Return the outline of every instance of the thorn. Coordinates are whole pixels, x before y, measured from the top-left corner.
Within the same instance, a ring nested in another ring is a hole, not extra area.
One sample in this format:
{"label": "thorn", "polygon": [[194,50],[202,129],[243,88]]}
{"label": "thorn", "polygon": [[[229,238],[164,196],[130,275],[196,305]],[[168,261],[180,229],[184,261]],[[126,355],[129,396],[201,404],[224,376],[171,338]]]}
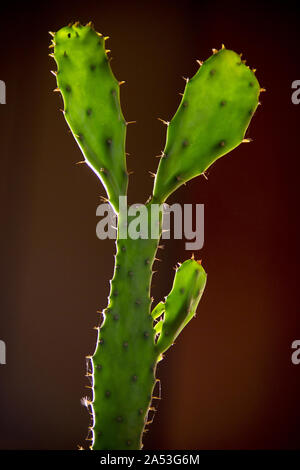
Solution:
{"label": "thorn", "polygon": [[170,122],[168,121],[166,121],[160,118],[156,118],[159,120],[164,124],[167,126],[169,126]]}
{"label": "thorn", "polygon": [[183,97],[184,96],[183,93],[179,93],[179,95]]}
{"label": "thorn", "polygon": [[127,175],[129,176],[135,172],[132,170],[127,170]]}
{"label": "thorn", "polygon": [[265,92],[266,92],[266,89],[264,88],[260,88],[260,93]]}
{"label": "thorn", "polygon": [[212,48],[212,50],[213,54],[219,53],[218,52],[218,50],[214,48]]}
{"label": "thorn", "polygon": [[259,106],[263,103],[260,102],[258,102],[258,106]]}
{"label": "thorn", "polygon": [[168,156],[163,152],[165,151],[161,151],[161,154],[156,156],[155,158],[165,158]]}
{"label": "thorn", "polygon": [[151,177],[155,178],[156,176],[156,174],[150,171],[148,171],[151,176]]}
{"label": "thorn", "polygon": [[54,54],[52,53],[48,54],[49,57],[54,58]]}
{"label": "thorn", "polygon": [[57,88],[52,91],[54,92],[60,92],[60,90],[61,89]]}
{"label": "thorn", "polygon": [[225,45],[223,43],[221,48],[223,49],[221,50],[226,49]]}
{"label": "thorn", "polygon": [[57,76],[57,72],[55,71],[51,71],[53,70],[49,71],[56,77]]}
{"label": "thorn", "polygon": [[164,249],[164,245],[158,245],[159,250],[160,249]]}
{"label": "thorn", "polygon": [[203,64],[203,61],[199,60],[196,60],[196,61],[199,65],[200,68]]}
{"label": "thorn", "polygon": [[94,27],[92,22],[91,21],[87,23],[86,26],[86,27],[90,27],[93,28]]}
{"label": "thorn", "polygon": [[200,174],[203,176],[207,181],[208,179],[208,178],[205,173],[204,171],[203,173]]}
{"label": "thorn", "polygon": [[110,49],[106,49],[105,52],[106,54],[111,52],[111,50]]}
{"label": "thorn", "polygon": [[252,71],[254,73],[258,70],[255,68],[253,68]]}
{"label": "thorn", "polygon": [[239,56],[242,57],[243,55],[243,53],[240,53]]}
{"label": "thorn", "polygon": [[253,141],[253,139],[249,138],[244,138],[242,141],[242,143],[249,143]]}
{"label": "thorn", "polygon": [[202,258],[201,260],[197,260],[196,262],[200,265],[202,265]]}
{"label": "thorn", "polygon": [[191,258],[193,261],[195,259],[194,254],[193,252]]}
{"label": "thorn", "polygon": [[123,81],[120,81],[118,82],[119,86],[120,86],[125,83],[124,79]]}
{"label": "thorn", "polygon": [[54,37],[56,33],[54,32],[49,31],[48,33],[53,37]]}
{"label": "thorn", "polygon": [[240,61],[244,64],[246,64],[246,60],[244,60]]}
{"label": "thorn", "polygon": [[76,21],[73,26],[76,27],[78,27],[80,24],[80,22],[78,21]]}
{"label": "thorn", "polygon": [[105,42],[107,40],[111,37],[108,36],[106,36],[103,38]]}
{"label": "thorn", "polygon": [[56,44],[54,43],[50,45],[49,48],[49,49],[54,48]]}
{"label": "thorn", "polygon": [[[108,203],[109,203],[109,199],[101,195],[100,198],[103,202]],[[102,314],[102,310],[101,312],[97,312],[101,314]]]}
{"label": "thorn", "polygon": [[163,260],[156,258],[153,259],[156,261],[162,262],[161,261]]}
{"label": "thorn", "polygon": [[101,33],[97,32],[96,33],[99,37],[103,37],[103,35]]}
{"label": "thorn", "polygon": [[189,82],[189,78],[183,77],[182,77],[186,82],[187,84]]}
{"label": "thorn", "polygon": [[78,165],[80,164],[84,164],[87,162],[84,160],[80,161],[79,161],[74,164]]}
{"label": "thorn", "polygon": [[133,124],[137,122],[138,121],[127,121],[126,124],[126,126],[130,124]]}
{"label": "thorn", "polygon": [[[153,419],[148,421],[147,421],[145,425],[149,425],[153,423]],[[148,431],[148,430],[147,429],[147,431]]]}

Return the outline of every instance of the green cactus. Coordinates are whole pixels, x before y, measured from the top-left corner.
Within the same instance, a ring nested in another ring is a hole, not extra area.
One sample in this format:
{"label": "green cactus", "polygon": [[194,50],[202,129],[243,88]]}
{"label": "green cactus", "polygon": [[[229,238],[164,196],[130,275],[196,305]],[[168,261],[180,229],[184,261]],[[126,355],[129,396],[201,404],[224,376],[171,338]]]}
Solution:
{"label": "green cactus", "polygon": [[[93,356],[88,358],[88,375],[92,379],[93,397],[85,401],[93,419],[90,429],[91,449],[141,449],[143,436],[156,382],[156,366],[181,331],[194,316],[206,283],[206,274],[201,264],[193,258],[185,261],[177,268],[171,293],[151,311],[150,291],[153,265],[162,231],[162,213],[151,211],[155,204],[161,204],[182,184],[203,173],[215,160],[224,155],[244,141],[245,132],[256,109],[261,89],[253,71],[249,69],[239,55],[223,47],[202,64],[194,77],[187,82],[180,106],[168,126],[166,145],[161,157],[152,195],[146,207],[147,233],[142,237],[133,240],[129,235],[127,208],[121,210],[120,196],[126,196],[128,179],[125,152],[126,121],[123,116],[119,99],[119,84],[111,70],[103,36],[95,31],[90,23],[85,26],[75,23],[52,34],[53,56],[57,64],[57,89],[63,96],[65,118],[84,155],[86,162],[100,178],[106,190],[108,198],[118,217],[117,251],[108,305],[103,311],[103,322],[99,330],[96,350]],[[150,224],[156,224],[157,234],[150,236]]]}

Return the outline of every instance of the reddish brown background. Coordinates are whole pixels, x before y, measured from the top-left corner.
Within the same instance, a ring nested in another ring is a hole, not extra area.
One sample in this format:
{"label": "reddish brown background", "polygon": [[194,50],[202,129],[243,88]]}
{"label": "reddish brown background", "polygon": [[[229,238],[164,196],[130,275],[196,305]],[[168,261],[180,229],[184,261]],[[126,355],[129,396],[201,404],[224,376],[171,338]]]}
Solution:
{"label": "reddish brown background", "polygon": [[[86,391],[84,356],[94,350],[96,310],[105,306],[113,264],[113,242],[96,239],[96,208],[104,191],[91,171],[83,165],[74,165],[82,158],[60,112],[61,99],[52,93],[56,81],[49,71],[55,65],[48,56],[49,30],[55,30],[73,20],[93,21],[97,29],[109,36],[113,70],[118,79],[126,81],[121,97],[125,118],[138,121],[128,131],[129,168],[135,171],[130,181],[130,202],[144,202],[150,193],[152,182],[147,170],[155,171],[158,155],[164,146],[165,130],[157,118],[170,119],[177,108],[184,85],[181,76],[192,76],[197,70],[196,59],[205,59],[222,44],[244,54],[267,92],[249,130],[253,143],[242,146],[210,168],[208,181],[200,177],[175,193],[169,202],[205,203],[205,245],[198,255],[208,273],[208,285],[196,317],[158,368],[162,384],[162,398],[153,424],[144,439],[145,449],[207,449],[300,448],[300,367],[291,364],[291,342],[300,338],[298,302],[299,257],[298,238],[299,136],[300,107],[291,103],[291,82],[300,78],[299,27],[299,13],[293,3],[210,1],[161,2],[115,1],[107,2],[86,0],[55,4],[48,2],[1,5],[0,58],[0,78],[7,84],[7,104],[0,107],[1,201],[2,264],[0,338],[7,343],[7,365],[0,366],[0,449],[72,449],[85,444],[88,415],[79,402]],[[157,300],[168,293],[177,261],[190,256],[184,249],[184,241],[169,241],[163,253],[153,292]]]}

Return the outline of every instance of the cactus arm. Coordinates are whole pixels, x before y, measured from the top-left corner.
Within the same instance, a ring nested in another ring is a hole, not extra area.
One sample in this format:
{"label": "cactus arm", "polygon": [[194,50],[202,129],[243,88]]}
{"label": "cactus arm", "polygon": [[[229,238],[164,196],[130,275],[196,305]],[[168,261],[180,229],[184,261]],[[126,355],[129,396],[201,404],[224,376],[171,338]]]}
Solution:
{"label": "cactus arm", "polygon": [[157,324],[156,333],[160,333],[156,346],[157,352],[160,354],[166,351],[174,342],[182,330],[194,316],[204,290],[207,276],[201,264],[193,259],[189,259],[179,266],[176,272],[172,289],[166,299],[164,307],[165,310],[164,319]]}
{"label": "cactus arm", "polygon": [[54,58],[57,64],[57,86],[63,97],[65,118],[77,142],[83,153],[86,162],[98,176],[104,185],[111,204],[117,213],[118,211],[119,195],[126,195],[128,180],[125,150],[126,124],[120,105],[119,96],[119,83],[114,76],[111,70],[105,47],[105,39],[89,25],[85,26],[75,24],[61,29],[55,34],[53,41],[54,49]]}
{"label": "cactus arm", "polygon": [[164,302],[161,301],[161,302],[157,304],[155,308],[152,310],[151,314],[153,319],[155,319],[159,317],[164,311],[165,310],[165,306]]}
{"label": "cactus arm", "polygon": [[184,94],[178,109],[168,126],[166,144],[159,165],[154,184],[153,199],[160,203],[164,202],[172,192],[192,178],[204,173],[213,162],[239,145],[243,140],[251,119],[257,107],[260,87],[253,71],[246,66],[239,55],[230,50],[223,48],[203,63],[197,72],[186,84]]}

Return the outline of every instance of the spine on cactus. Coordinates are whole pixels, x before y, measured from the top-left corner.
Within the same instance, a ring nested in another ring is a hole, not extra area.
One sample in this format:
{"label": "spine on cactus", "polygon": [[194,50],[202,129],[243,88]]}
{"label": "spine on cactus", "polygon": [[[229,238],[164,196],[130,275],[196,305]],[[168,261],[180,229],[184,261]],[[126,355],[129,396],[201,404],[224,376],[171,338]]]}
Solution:
{"label": "spine on cactus", "polygon": [[[141,449],[143,432],[146,426],[156,380],[156,366],[182,330],[194,316],[206,284],[206,274],[201,264],[193,258],[186,260],[177,268],[172,289],[169,295],[152,310],[150,294],[153,265],[160,238],[162,222],[160,213],[156,222],[159,226],[158,235],[151,239],[150,230],[145,238],[131,239],[128,232],[127,208],[120,210],[120,196],[126,196],[128,180],[125,153],[126,122],[123,116],[119,99],[119,83],[112,73],[105,46],[106,38],[96,32],[91,24],[85,26],[75,23],[52,33],[53,56],[57,64],[57,86],[63,97],[65,118],[88,164],[99,177],[105,188],[110,202],[118,216],[118,236],[116,246],[115,265],[108,305],[103,311],[103,322],[98,331],[97,343],[94,355],[88,359],[88,375],[92,380],[93,396],[86,404],[92,411],[93,421],[90,428],[91,449]],[[147,222],[153,222],[152,205],[163,203],[180,185],[201,174],[217,159],[224,155],[244,141],[245,133],[258,103],[260,88],[253,71],[246,66],[237,53],[223,48],[201,65],[193,78],[187,82],[180,106],[168,126],[166,143],[155,179],[153,194],[147,205]]]}

